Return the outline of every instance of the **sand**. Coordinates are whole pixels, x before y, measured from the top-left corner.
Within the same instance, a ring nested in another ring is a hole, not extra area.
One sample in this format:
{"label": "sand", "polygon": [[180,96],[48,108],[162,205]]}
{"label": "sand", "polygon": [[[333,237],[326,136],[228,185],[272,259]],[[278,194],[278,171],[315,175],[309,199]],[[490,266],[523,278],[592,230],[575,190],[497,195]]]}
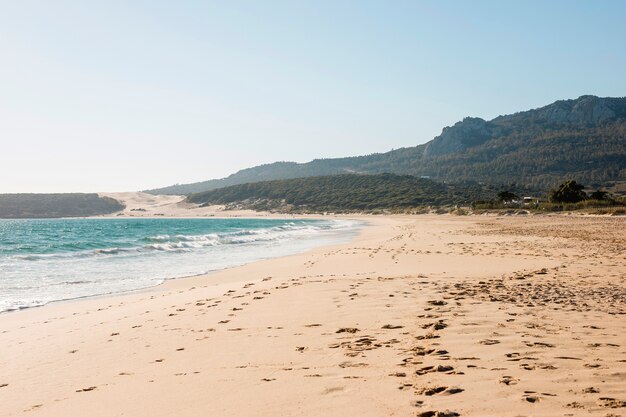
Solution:
{"label": "sand", "polygon": [[177,195],[153,195],[141,192],[100,192],[100,196],[113,198],[125,205],[125,208],[119,212],[95,217],[112,217],[165,218],[169,217],[178,218],[201,217],[229,218],[236,217],[273,218],[316,218],[321,217],[318,215],[290,215],[241,209],[241,210],[226,209],[224,205],[212,205],[203,207],[197,204],[189,203],[185,201],[186,197]]}
{"label": "sand", "polygon": [[0,415],[5,416],[510,416],[626,416],[626,218],[546,216],[512,217],[463,217],[427,215],[408,217],[367,217],[371,225],[351,242],[279,259],[263,261],[205,276],[176,280],[148,290],[111,297],[64,302],[0,316]]}

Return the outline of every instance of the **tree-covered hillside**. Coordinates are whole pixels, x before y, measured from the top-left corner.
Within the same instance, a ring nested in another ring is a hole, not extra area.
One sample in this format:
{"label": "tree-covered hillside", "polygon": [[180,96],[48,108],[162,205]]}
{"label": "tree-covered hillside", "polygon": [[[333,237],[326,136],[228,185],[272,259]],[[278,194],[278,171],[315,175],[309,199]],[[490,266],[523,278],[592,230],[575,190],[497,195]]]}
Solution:
{"label": "tree-covered hillside", "polygon": [[626,98],[601,98],[593,96],[583,96],[575,100],[562,100],[541,108],[499,117],[489,121],[478,118],[467,118],[450,127],[444,128],[441,134],[426,144],[395,150],[385,153],[354,157],[314,160],[308,163],[279,162],[245,169],[225,178],[190,184],[173,186],[147,191],[156,194],[188,194],[233,185],[259,181],[352,173],[391,173],[427,177],[440,181],[460,182],[471,181],[493,184],[518,183],[539,190],[546,190],[569,178],[575,178],[591,186],[600,186],[610,181],[626,181]]}
{"label": "tree-covered hillside", "polygon": [[66,194],[0,194],[0,218],[48,218],[71,217],[82,217],[114,213],[123,209],[124,207],[121,203],[114,199],[107,197],[100,197],[98,194],[92,193],[85,194],[81,193],[68,193]]}
{"label": "tree-covered hillside", "polygon": [[430,205],[437,206],[469,202],[473,200],[483,198],[490,193],[479,187],[455,187],[425,179],[408,176],[391,174],[359,175],[355,174],[344,174],[331,176],[312,177],[241,184],[189,195],[187,201],[198,204],[241,204],[244,208],[261,209],[277,208],[281,210],[290,209],[315,212],[328,211],[336,212],[357,211],[365,211],[381,209],[404,209]]}

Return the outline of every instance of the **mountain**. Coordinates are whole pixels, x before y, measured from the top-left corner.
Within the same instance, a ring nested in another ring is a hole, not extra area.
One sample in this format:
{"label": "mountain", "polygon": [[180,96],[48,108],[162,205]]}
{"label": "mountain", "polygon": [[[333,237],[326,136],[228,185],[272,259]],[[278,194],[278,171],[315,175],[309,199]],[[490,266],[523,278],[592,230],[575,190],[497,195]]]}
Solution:
{"label": "mountain", "polygon": [[235,185],[189,195],[186,200],[191,203],[209,205],[217,204],[224,205],[236,205],[240,208],[268,210],[308,212],[327,212],[368,211],[387,209],[405,209],[431,205],[436,206],[465,203],[485,197],[485,190],[480,187],[457,187],[447,184],[405,175],[383,174],[360,175],[356,174],[333,175],[257,182]]}
{"label": "mountain", "polygon": [[62,193],[60,194],[0,194],[0,218],[48,218],[71,217],[83,217],[113,213],[121,210],[125,207],[120,202],[112,198],[106,197],[101,197],[97,194],[93,193]]}
{"label": "mountain", "polygon": [[539,190],[545,190],[571,177],[587,185],[599,186],[611,181],[626,181],[626,98],[603,98],[586,95],[574,100],[561,100],[544,107],[495,118],[489,121],[473,117],[468,117],[450,127],[445,127],[440,135],[425,144],[373,155],[328,159],[317,159],[307,163],[278,162],[241,170],[225,178],[190,184],[178,185],[146,191],[155,194],[188,194],[233,185],[259,181],[352,173],[391,173],[426,177],[440,181],[457,182],[477,182],[493,184],[505,184],[516,183]]}

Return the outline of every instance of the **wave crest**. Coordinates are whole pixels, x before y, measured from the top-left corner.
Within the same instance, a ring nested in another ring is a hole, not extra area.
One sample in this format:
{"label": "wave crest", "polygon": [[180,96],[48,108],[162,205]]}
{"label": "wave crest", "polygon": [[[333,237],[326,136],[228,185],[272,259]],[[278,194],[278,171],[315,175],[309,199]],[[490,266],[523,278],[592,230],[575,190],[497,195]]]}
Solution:
{"label": "wave crest", "polygon": [[66,252],[51,254],[37,254],[15,255],[14,259],[26,261],[36,261],[54,259],[128,255],[150,252],[185,252],[222,245],[242,245],[269,242],[282,242],[292,239],[315,235],[325,231],[339,230],[354,227],[356,223],[347,221],[325,221],[317,224],[310,224],[291,222],[272,227],[243,229],[227,232],[202,234],[198,235],[186,235],[182,234],[174,235],[164,234],[143,238],[144,244],[139,246],[101,248],[77,252]]}

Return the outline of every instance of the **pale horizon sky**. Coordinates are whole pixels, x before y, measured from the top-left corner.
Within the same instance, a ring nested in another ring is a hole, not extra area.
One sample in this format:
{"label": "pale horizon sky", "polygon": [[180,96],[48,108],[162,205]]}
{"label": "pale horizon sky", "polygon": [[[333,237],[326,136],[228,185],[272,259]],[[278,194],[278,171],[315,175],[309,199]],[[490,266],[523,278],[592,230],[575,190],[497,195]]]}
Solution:
{"label": "pale horizon sky", "polygon": [[225,1],[0,1],[0,192],[68,192],[131,191],[223,177],[247,167],[284,160],[304,162],[314,159],[368,154],[424,143],[467,115],[488,119],[587,94],[602,96],[626,96],[626,2],[565,0],[543,1]]}

